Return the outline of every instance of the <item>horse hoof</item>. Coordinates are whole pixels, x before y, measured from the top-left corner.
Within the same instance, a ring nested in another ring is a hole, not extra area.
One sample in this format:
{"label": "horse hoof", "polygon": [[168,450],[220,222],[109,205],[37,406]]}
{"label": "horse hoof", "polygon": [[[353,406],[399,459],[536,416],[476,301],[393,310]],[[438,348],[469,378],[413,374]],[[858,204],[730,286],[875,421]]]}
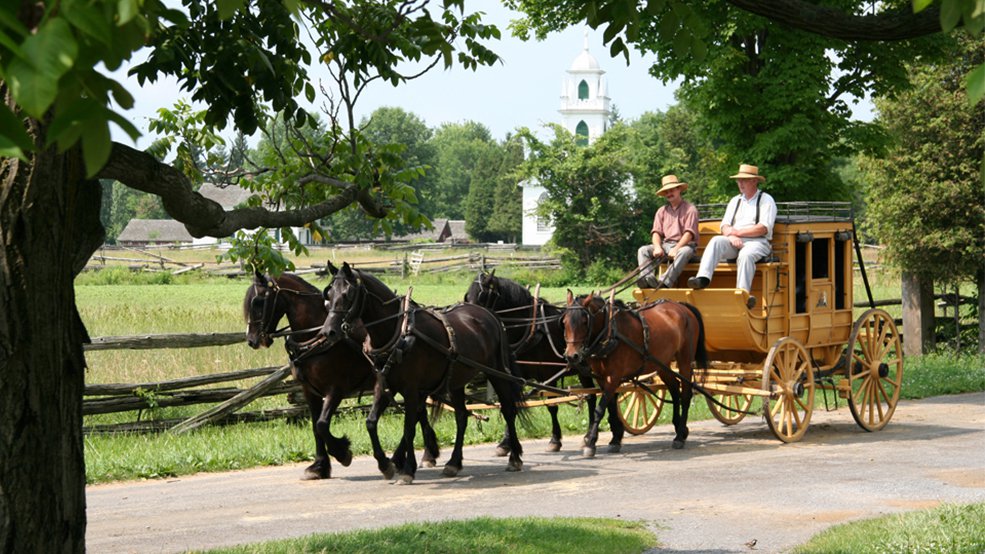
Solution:
{"label": "horse hoof", "polygon": [[388,480],[392,480],[396,473],[395,466],[391,463],[385,468],[381,469],[384,479]]}
{"label": "horse hoof", "polygon": [[507,472],[520,472],[522,469],[522,461],[510,461],[507,466],[506,469]]}
{"label": "horse hoof", "polygon": [[432,468],[436,467],[436,464],[434,460],[426,459],[422,459],[421,462],[421,467],[426,468]]}
{"label": "horse hoof", "polygon": [[461,469],[460,467],[456,467],[447,465],[443,467],[442,475],[446,477],[456,477],[459,473]]}
{"label": "horse hoof", "polygon": [[322,472],[316,469],[306,468],[301,478],[301,480],[305,481],[310,480],[318,480],[331,478],[328,472]]}
{"label": "horse hoof", "polygon": [[686,443],[682,440],[674,440],[672,444],[672,448],[675,449],[683,449]]}
{"label": "horse hoof", "polygon": [[583,456],[587,458],[594,458],[596,453],[596,449],[595,447],[585,446],[583,449]]}
{"label": "horse hoof", "polygon": [[495,455],[498,457],[503,457],[508,456],[510,452],[509,448],[502,446],[497,446],[495,451]]}
{"label": "horse hoof", "polygon": [[548,443],[547,447],[544,452],[560,452],[562,445],[560,441],[556,442],[552,440],[552,441]]}
{"label": "horse hoof", "polygon": [[353,459],[353,454],[351,450],[347,450],[345,454],[340,458],[336,458],[342,466],[347,467],[350,465]]}
{"label": "horse hoof", "polygon": [[413,483],[414,477],[406,474],[401,474],[394,482],[394,484],[399,485],[409,485]]}
{"label": "horse hoof", "polygon": [[621,450],[621,444],[609,444],[608,447],[608,453],[619,453]]}

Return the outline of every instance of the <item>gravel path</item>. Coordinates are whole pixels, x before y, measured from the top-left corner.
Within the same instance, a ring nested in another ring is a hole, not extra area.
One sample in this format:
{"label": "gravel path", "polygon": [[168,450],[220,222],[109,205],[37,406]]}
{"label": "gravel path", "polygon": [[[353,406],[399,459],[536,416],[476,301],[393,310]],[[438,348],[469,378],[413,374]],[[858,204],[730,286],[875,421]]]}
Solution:
{"label": "gravel path", "polygon": [[782,552],[832,525],[857,519],[951,503],[985,502],[985,392],[901,402],[890,424],[882,432],[866,433],[856,426],[846,405],[834,412],[816,411],[804,441],[786,446],[775,439],[761,420],[751,417],[729,429],[713,421],[693,422],[686,449],[672,451],[670,427],[656,427],[644,436],[628,437],[620,454],[607,454],[602,446],[596,459],[581,458],[578,437],[568,437],[561,453],[544,453],[545,440],[525,441],[524,472],[504,473],[505,460],[493,457],[491,445],[466,448],[464,470],[458,478],[441,478],[439,469],[420,469],[414,485],[403,487],[384,483],[370,457],[357,457],[349,468],[335,466],[332,480],[300,482],[304,464],[150,481],[91,486],[87,488],[88,517],[87,544],[90,552],[176,552],[324,532],[478,516],[596,516],[648,521],[658,533],[662,545],[653,552],[749,552],[746,543],[755,539],[757,552]]}

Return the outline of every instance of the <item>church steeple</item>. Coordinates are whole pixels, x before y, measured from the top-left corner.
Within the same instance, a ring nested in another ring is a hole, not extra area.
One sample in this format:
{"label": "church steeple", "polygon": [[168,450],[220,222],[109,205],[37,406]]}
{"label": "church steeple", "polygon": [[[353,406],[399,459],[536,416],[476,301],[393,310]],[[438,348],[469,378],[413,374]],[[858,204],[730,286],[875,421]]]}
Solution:
{"label": "church steeple", "polygon": [[571,132],[580,135],[586,144],[593,141],[606,131],[610,112],[610,99],[607,95],[607,86],[604,76],[605,71],[601,69],[597,60],[589,51],[588,40],[588,30],[584,35],[584,44],[582,52],[576,57],[567,71],[567,75],[562,83],[561,106],[559,111],[562,117],[562,125]]}

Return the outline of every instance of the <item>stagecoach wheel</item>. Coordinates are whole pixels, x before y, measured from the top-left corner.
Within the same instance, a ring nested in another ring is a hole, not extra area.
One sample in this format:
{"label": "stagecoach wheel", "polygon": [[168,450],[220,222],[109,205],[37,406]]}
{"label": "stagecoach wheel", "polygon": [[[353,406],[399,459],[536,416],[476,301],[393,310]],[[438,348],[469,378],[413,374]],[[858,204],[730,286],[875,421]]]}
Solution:
{"label": "stagecoach wheel", "polygon": [[[720,395],[716,394],[709,397],[706,396],[706,402],[711,413],[718,421],[727,426],[737,424],[746,416],[753,401],[753,395],[745,394],[728,394]],[[724,405],[724,407],[716,403],[716,401]]]}
{"label": "stagecoach wheel", "polygon": [[775,436],[784,442],[794,442],[800,440],[806,432],[813,412],[815,387],[811,360],[805,348],[796,339],[785,337],[776,342],[768,354],[764,365],[763,382],[764,390],[770,392],[769,396],[764,397],[763,408],[766,421]]}
{"label": "stagecoach wheel", "polygon": [[655,394],[651,394],[638,386],[618,394],[618,414],[627,432],[633,435],[638,435],[646,433],[655,425],[663,407],[666,393],[666,389],[653,387],[648,385]]}
{"label": "stagecoach wheel", "polygon": [[869,309],[856,321],[849,339],[847,372],[850,386],[849,405],[852,415],[859,426],[869,432],[883,429],[894,413],[899,396],[903,371],[903,359],[900,335],[892,317],[882,309]]}

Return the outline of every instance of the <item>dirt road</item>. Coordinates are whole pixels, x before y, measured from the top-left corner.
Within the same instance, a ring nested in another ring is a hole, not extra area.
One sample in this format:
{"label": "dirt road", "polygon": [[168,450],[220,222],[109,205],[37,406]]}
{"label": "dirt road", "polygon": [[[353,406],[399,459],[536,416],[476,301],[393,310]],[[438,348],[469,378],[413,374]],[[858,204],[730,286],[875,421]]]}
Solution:
{"label": "dirt road", "polygon": [[421,469],[413,486],[395,486],[382,481],[371,458],[359,457],[347,468],[335,466],[331,481],[301,482],[302,465],[87,487],[89,552],[175,552],[323,532],[477,516],[598,516],[648,521],[658,532],[662,552],[749,552],[745,543],[755,538],[757,552],[780,552],[834,524],[888,513],[936,506],[940,503],[985,502],[985,394],[977,393],[901,402],[891,423],[882,432],[866,433],[856,426],[846,406],[827,414],[820,405],[803,442],[785,445],[774,439],[761,419],[751,417],[730,429],[712,421],[692,423],[687,448],[672,451],[670,428],[661,426],[640,437],[628,437],[621,454],[607,454],[603,446],[594,460],[581,458],[578,437],[569,437],[562,453],[544,454],[545,441],[525,441],[524,472],[505,474],[505,460],[493,457],[491,446],[469,447],[465,455],[465,468],[459,478],[441,478],[439,469]]}

